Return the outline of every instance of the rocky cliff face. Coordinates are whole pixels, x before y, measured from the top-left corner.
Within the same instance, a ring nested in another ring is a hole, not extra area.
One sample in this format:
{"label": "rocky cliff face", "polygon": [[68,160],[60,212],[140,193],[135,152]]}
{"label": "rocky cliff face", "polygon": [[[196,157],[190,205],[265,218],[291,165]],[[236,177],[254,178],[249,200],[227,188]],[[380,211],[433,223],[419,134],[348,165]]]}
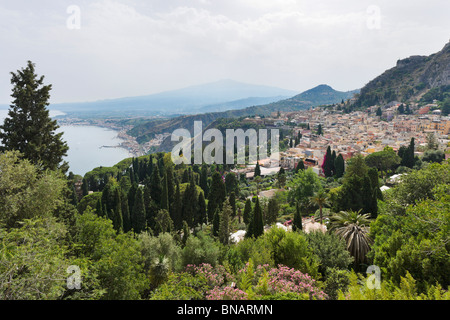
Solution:
{"label": "rocky cliff face", "polygon": [[450,85],[450,42],[444,46],[442,50],[429,56],[412,56],[405,59],[398,60],[396,66],[388,70],[368,83],[367,85],[362,88],[359,96],[355,103],[355,107],[366,107],[377,104],[387,103],[394,100],[406,102],[410,101],[414,101],[431,89],[443,86]]}

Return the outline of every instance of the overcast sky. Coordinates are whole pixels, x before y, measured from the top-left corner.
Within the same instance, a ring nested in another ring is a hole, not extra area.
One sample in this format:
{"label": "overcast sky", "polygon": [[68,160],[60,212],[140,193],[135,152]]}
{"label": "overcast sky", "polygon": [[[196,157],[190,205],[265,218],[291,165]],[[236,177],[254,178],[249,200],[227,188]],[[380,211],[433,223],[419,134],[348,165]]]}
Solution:
{"label": "overcast sky", "polygon": [[377,1],[353,0],[346,1],[246,0],[97,0],[93,1],[63,0],[21,1],[0,0],[0,103],[9,103],[11,94],[10,73],[24,67],[28,59],[36,63],[37,73],[45,76],[46,82],[53,85],[51,103],[74,102],[150,94],[223,79],[229,79],[249,83],[275,86],[301,92],[320,84],[328,84],[338,90],[345,91],[359,88],[388,68],[393,67],[398,59],[414,55],[428,55],[438,51],[450,40],[450,0]]}

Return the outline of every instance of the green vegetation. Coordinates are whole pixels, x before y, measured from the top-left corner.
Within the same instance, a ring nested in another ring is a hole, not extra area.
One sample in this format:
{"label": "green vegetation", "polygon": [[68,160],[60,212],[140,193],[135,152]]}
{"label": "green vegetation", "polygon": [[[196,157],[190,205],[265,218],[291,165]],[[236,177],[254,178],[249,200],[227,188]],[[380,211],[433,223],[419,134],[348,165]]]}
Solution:
{"label": "green vegetation", "polygon": [[[230,165],[173,165],[170,154],[160,153],[124,160],[112,167],[95,168],[84,176],[65,175],[63,167],[45,168],[17,150],[0,152],[0,298],[5,299],[91,300],[186,299],[298,299],[449,299],[450,273],[450,162],[435,156],[435,145],[431,136],[423,158],[414,157],[414,139],[397,153],[389,148],[365,157],[358,155],[346,161],[328,147],[323,167],[324,177],[300,165],[294,170],[280,170],[280,174],[269,176],[257,175],[252,180],[237,174]],[[380,192],[380,181],[385,181],[402,166],[406,172],[399,182],[386,192]],[[79,270],[81,287],[67,287],[65,280],[73,266]],[[368,284],[375,276],[368,271],[368,266],[377,266],[382,274],[376,288]],[[238,232],[246,234],[238,240],[229,235]],[[262,195],[266,189],[273,193],[268,199]]]}

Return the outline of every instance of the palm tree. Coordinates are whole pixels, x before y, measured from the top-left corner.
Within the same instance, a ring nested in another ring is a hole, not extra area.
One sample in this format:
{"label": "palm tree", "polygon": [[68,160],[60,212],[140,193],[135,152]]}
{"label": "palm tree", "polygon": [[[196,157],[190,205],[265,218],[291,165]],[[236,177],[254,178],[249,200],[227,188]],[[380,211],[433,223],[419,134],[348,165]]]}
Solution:
{"label": "palm tree", "polygon": [[330,218],[330,231],[334,231],[336,235],[340,236],[345,240],[349,253],[354,257],[356,266],[366,261],[366,255],[370,248],[372,241],[368,235],[369,232],[370,214],[360,214],[361,210],[357,211],[350,210],[348,211],[341,211],[332,215]]}
{"label": "palm tree", "polygon": [[322,211],[323,207],[329,205],[328,196],[328,194],[323,190],[321,190],[317,192],[311,197],[310,198],[310,202],[311,204],[319,206],[320,216],[320,223],[323,224],[323,213]]}
{"label": "palm tree", "polygon": [[159,256],[156,260],[155,258],[154,264],[150,271],[150,277],[153,287],[156,288],[167,280],[170,268],[169,267],[169,260],[163,255],[159,255]]}

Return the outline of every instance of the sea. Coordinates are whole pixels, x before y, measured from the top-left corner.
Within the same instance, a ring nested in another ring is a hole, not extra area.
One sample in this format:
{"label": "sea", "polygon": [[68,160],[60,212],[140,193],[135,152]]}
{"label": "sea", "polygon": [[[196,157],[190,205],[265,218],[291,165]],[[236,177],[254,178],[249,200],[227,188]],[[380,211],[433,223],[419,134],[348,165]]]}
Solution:
{"label": "sea", "polygon": [[[112,166],[124,159],[132,156],[126,149],[119,147],[115,147],[111,148],[111,146],[117,146],[125,140],[118,138],[118,132],[110,129],[94,126],[80,126],[69,125],[60,127],[57,132],[63,132],[63,138],[67,143],[69,147],[67,156],[63,159],[69,163],[69,171],[82,176],[87,172],[97,167],[103,166],[106,167]],[[9,110],[0,109],[0,123],[2,123],[7,116]],[[50,116],[54,118],[65,114],[62,111],[50,110]]]}

